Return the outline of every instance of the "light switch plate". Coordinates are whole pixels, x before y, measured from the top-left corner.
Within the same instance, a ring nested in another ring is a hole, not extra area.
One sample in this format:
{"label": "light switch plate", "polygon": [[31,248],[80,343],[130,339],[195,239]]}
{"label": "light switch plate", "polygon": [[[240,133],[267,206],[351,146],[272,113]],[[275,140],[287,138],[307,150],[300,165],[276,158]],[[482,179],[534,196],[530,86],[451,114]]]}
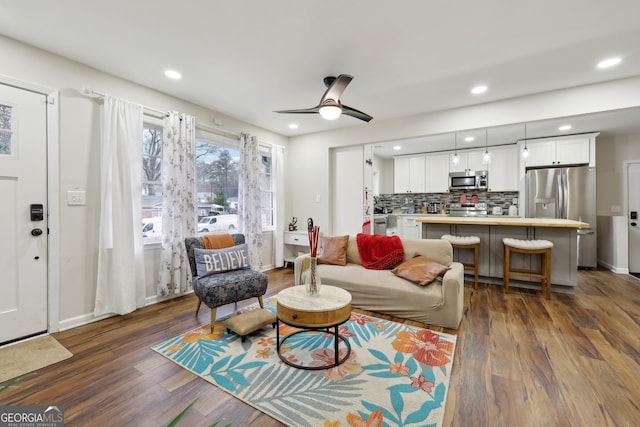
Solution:
{"label": "light switch plate", "polygon": [[86,192],[84,191],[67,191],[67,204],[70,206],[86,205]]}

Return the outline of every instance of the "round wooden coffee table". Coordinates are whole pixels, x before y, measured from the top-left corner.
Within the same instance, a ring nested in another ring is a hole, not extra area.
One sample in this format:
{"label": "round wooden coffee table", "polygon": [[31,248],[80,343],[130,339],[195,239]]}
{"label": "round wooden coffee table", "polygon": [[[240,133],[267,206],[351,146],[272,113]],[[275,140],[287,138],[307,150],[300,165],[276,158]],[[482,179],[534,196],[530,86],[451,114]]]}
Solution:
{"label": "round wooden coffee table", "polygon": [[[337,366],[347,360],[351,352],[351,348],[347,338],[338,334],[338,326],[347,321],[351,315],[351,295],[346,291],[335,286],[322,285],[319,294],[315,296],[309,296],[304,286],[294,286],[283,290],[277,294],[277,316],[278,320],[276,328],[277,338],[277,353],[281,360],[288,365],[301,369],[312,370],[328,369]],[[314,330],[324,330],[334,336],[335,363],[328,365],[315,367],[296,364],[286,359],[280,352],[281,345],[292,336]],[[280,341],[279,321],[289,325],[301,329],[285,337]],[[341,339],[347,348],[346,354],[340,359],[338,347]]]}

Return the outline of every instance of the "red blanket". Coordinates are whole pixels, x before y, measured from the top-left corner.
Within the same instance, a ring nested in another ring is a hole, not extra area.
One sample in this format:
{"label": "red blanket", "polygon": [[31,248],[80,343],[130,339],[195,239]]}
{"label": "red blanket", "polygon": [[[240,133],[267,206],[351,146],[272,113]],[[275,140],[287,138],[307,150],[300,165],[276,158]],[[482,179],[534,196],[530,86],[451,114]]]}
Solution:
{"label": "red blanket", "polygon": [[372,235],[359,233],[356,237],[357,239],[357,245],[362,264],[365,268],[369,269],[380,270],[393,268],[398,264],[403,261],[404,251],[401,240],[398,236],[392,236]]}

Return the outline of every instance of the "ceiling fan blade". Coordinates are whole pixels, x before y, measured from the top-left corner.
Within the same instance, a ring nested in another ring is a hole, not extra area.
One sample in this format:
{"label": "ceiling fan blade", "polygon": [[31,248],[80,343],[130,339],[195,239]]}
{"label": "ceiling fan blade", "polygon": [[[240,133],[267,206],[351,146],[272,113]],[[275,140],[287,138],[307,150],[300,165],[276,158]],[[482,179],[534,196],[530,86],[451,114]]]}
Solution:
{"label": "ceiling fan blade", "polygon": [[357,118],[366,122],[368,122],[373,119],[373,117],[363,112],[350,107],[343,104],[341,107],[342,108],[342,112],[343,114],[351,116]]}
{"label": "ceiling fan blade", "polygon": [[339,103],[339,98],[353,78],[353,76],[345,74],[340,74],[331,84],[322,96],[320,104],[321,106],[326,99],[331,99]]}
{"label": "ceiling fan blade", "polygon": [[318,113],[319,111],[320,106],[304,109],[284,110],[279,111],[275,111],[276,113],[295,114],[305,114]]}

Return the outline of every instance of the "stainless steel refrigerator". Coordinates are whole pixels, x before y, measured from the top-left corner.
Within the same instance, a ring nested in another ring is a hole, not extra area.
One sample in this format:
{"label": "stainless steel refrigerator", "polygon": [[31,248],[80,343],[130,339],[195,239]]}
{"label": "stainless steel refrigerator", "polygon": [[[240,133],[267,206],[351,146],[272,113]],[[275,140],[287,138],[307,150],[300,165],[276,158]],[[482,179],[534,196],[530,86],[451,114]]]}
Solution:
{"label": "stainless steel refrigerator", "polygon": [[532,169],[526,171],[526,216],[536,218],[560,218],[580,221],[589,223],[591,228],[577,230],[578,248],[578,267],[595,268],[597,263],[596,195],[596,168],[585,166],[556,168]]}

